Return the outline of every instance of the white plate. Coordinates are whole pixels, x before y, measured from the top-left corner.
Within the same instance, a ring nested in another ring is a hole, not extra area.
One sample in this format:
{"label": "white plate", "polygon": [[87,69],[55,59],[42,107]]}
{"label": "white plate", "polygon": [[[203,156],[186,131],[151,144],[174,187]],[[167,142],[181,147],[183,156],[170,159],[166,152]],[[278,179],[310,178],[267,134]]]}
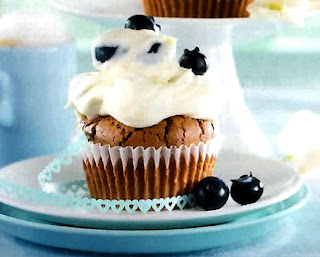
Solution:
{"label": "white plate", "polygon": [[[303,183],[297,171],[286,165],[280,162],[261,158],[256,156],[236,153],[228,151],[222,151],[219,157],[214,176],[221,177],[229,186],[231,183],[230,179],[234,179],[239,177],[252,171],[254,175],[260,179],[264,185],[264,193],[261,199],[256,203],[249,205],[241,206],[234,202],[230,197],[226,205],[221,209],[214,211],[203,211],[198,209],[186,210],[175,210],[171,212],[166,211],[158,213],[150,212],[145,214],[138,212],[132,214],[122,211],[119,215],[112,212],[100,213],[97,209],[90,212],[79,210],[75,211],[70,208],[48,207],[34,204],[20,199],[10,198],[0,193],[0,201],[8,205],[36,214],[39,218],[59,223],[78,226],[87,227],[115,229],[146,229],[181,228],[217,224],[234,220],[239,219],[244,215],[250,215],[257,211],[284,200],[296,193],[301,187]],[[40,157],[24,161],[3,168],[0,172],[0,178],[23,185],[30,188],[41,190],[37,180],[37,175],[41,169],[54,157]],[[83,179],[83,174],[81,165],[81,161],[78,157],[73,160],[73,164],[63,168],[63,172],[55,177],[55,181],[75,179]]]}

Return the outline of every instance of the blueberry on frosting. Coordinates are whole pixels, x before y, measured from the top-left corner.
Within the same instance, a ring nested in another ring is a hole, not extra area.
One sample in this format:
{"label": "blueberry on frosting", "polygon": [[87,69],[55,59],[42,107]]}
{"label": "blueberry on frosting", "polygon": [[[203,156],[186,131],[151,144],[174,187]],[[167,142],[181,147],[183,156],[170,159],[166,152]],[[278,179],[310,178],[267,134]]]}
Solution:
{"label": "blueberry on frosting", "polygon": [[161,43],[154,43],[149,50],[148,53],[154,53],[154,54],[158,53],[160,46],[161,48]]}
{"label": "blueberry on frosting", "polygon": [[141,30],[145,29],[146,30],[152,30],[156,32],[160,31],[161,29],[160,25],[156,24],[154,19],[152,16],[138,15],[134,15],[127,19],[125,26],[126,29]]}
{"label": "blueberry on frosting", "polygon": [[92,55],[94,63],[98,66],[102,66],[110,61],[110,60],[118,58],[125,55],[128,51],[128,50],[129,49],[122,45],[118,45],[113,42],[109,42],[108,41],[104,42],[100,42],[97,44],[93,46]]}
{"label": "blueberry on frosting", "polygon": [[111,59],[115,54],[118,48],[116,45],[116,47],[106,46],[98,46],[100,47],[95,47],[95,56],[96,60],[102,63],[103,63]]}
{"label": "blueberry on frosting", "polygon": [[195,49],[191,51],[187,49],[184,50],[184,54],[181,57],[179,61],[180,66],[184,68],[191,69],[194,74],[197,75],[202,75],[207,71],[208,67],[208,63],[206,57],[201,53],[199,48],[197,46]]}

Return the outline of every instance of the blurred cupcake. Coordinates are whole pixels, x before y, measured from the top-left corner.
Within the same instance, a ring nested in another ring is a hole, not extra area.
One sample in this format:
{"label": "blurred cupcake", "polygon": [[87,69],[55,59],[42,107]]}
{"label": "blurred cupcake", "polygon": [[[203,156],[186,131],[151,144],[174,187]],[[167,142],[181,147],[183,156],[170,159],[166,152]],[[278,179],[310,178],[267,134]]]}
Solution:
{"label": "blurred cupcake", "polygon": [[247,6],[255,0],[143,0],[144,9],[146,14],[148,15],[160,17],[172,17],[195,18],[227,18],[248,17],[249,13],[247,11]]}
{"label": "blurred cupcake", "polygon": [[75,108],[79,118],[79,126],[85,133],[90,143],[83,151],[83,164],[91,197],[105,199],[147,199],[176,196],[192,192],[194,187],[202,178],[212,175],[213,170],[221,143],[214,121],[218,113],[218,96],[215,85],[205,74],[208,67],[205,56],[196,48],[192,51],[186,50],[180,60],[180,66],[176,59],[176,39],[156,33],[160,28],[151,17],[136,15],[126,21],[125,29],[112,30],[103,35],[93,43],[92,53],[94,66],[101,71],[77,75],[71,82],[69,90],[69,105]]}

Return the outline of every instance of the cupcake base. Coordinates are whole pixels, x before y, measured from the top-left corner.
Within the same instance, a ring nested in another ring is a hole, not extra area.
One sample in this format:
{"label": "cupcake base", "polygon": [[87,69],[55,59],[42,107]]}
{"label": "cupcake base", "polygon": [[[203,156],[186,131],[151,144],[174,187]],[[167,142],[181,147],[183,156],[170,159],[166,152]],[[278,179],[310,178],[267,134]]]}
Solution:
{"label": "cupcake base", "polygon": [[[180,170],[173,159],[169,168],[165,166],[163,158],[161,159],[159,168],[155,170],[155,164],[150,160],[145,170],[143,162],[141,158],[138,165],[135,170],[131,164],[125,170],[120,160],[114,167],[110,164],[105,168],[101,159],[97,165],[95,162],[83,161],[83,165],[86,176],[90,196],[97,199],[114,199],[118,200],[125,199],[146,199],[163,198],[186,194],[192,192],[195,185],[202,179],[212,175],[216,160],[215,157],[206,156],[205,160],[201,157],[197,162],[193,157],[188,165],[182,157]],[[128,161],[132,163],[132,159]]]}
{"label": "cupcake base", "polygon": [[212,143],[202,143],[198,145],[175,147],[163,147],[156,149],[152,147],[144,149],[143,147],[131,148],[133,147],[111,147],[107,145],[103,146],[97,144],[93,144],[83,149],[83,165],[91,198],[101,199],[132,200],[163,198],[186,194],[190,193],[201,179],[212,175],[216,161],[218,149],[217,145]]}

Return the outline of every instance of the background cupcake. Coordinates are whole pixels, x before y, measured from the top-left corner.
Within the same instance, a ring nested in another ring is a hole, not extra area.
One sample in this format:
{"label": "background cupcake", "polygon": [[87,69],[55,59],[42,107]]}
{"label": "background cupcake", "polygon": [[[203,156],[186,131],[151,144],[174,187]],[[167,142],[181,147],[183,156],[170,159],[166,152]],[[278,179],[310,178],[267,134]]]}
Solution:
{"label": "background cupcake", "polygon": [[143,0],[144,9],[146,14],[148,15],[160,17],[173,17],[196,18],[228,18],[245,17],[249,17],[249,14],[247,10],[248,5],[255,0]]}
{"label": "background cupcake", "polygon": [[192,192],[193,188],[202,178],[212,175],[221,141],[214,121],[219,111],[219,96],[212,80],[205,73],[209,67],[205,57],[197,47],[192,51],[186,50],[178,64],[176,60],[176,42],[174,38],[157,34],[160,28],[151,17],[138,15],[130,18],[123,29],[109,31],[94,42],[92,50],[94,66],[101,72],[80,74],[72,80],[69,90],[69,105],[74,107],[78,114],[80,127],[86,134],[90,144],[83,152],[83,164],[91,196],[95,198],[110,199],[144,199],[177,196]]}

